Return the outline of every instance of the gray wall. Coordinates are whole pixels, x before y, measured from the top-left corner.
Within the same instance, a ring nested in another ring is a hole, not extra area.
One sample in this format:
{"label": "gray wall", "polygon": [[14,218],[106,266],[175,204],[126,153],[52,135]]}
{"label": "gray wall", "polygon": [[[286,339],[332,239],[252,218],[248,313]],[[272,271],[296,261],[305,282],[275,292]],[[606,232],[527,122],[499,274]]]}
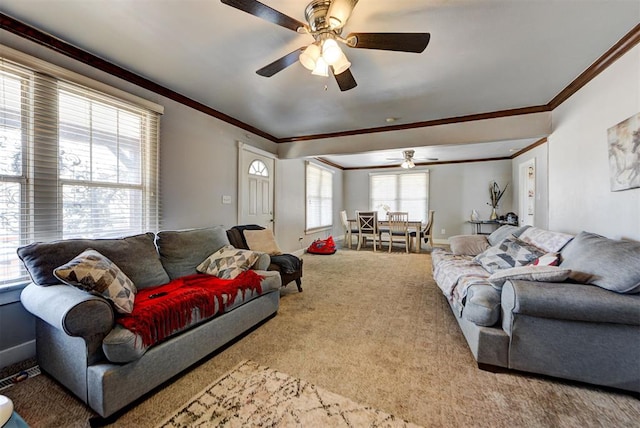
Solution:
{"label": "gray wall", "polygon": [[[499,204],[498,214],[503,215],[512,210],[512,195],[511,160],[461,163],[440,165],[434,165],[427,168],[418,168],[414,170],[429,169],[429,209],[435,210],[434,219],[434,240],[441,243],[445,243],[447,238],[455,235],[472,233],[471,225],[466,222],[470,219],[471,210],[476,209],[479,213],[481,219],[488,219],[491,212],[491,207],[487,205],[489,198],[489,183],[496,181],[503,187],[508,182],[509,187]],[[369,174],[382,170],[370,169],[345,171],[345,208],[351,217],[355,210],[364,210],[369,209]],[[383,171],[395,171],[399,172],[404,170],[387,169]]]}

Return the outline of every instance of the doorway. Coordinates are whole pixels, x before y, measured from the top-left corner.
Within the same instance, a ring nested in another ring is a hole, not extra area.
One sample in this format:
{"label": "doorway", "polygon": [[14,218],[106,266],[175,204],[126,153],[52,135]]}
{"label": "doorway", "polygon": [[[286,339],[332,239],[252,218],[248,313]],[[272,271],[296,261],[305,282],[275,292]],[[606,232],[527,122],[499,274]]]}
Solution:
{"label": "doorway", "polygon": [[275,160],[266,153],[259,153],[258,149],[254,149],[239,142],[238,213],[238,224],[256,224],[274,230],[274,217],[273,213],[274,199],[274,184]]}
{"label": "doorway", "polygon": [[535,205],[536,191],[535,187],[536,179],[535,157],[529,160],[520,164],[519,171],[519,210],[520,214],[519,219],[520,226],[528,225],[533,227],[535,220]]}

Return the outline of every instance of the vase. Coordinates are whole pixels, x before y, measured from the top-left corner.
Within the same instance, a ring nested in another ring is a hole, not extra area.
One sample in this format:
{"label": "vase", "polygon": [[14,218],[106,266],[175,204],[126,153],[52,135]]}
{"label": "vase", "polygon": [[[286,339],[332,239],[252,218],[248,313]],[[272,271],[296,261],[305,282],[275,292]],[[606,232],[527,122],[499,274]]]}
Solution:
{"label": "vase", "polygon": [[496,207],[492,208],[492,211],[490,216],[490,220],[497,220],[498,216],[496,212],[496,208],[494,208]]}
{"label": "vase", "polygon": [[473,208],[470,218],[471,221],[477,221],[479,220],[479,216],[478,212],[474,209]]}

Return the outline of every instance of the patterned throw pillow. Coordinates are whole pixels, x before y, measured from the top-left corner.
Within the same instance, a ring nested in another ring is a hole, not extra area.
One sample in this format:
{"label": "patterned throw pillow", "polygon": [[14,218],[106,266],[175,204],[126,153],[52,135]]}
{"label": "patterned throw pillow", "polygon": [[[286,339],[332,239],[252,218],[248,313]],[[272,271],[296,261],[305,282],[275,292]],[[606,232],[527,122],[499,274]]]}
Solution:
{"label": "patterned throw pillow", "polygon": [[550,231],[535,227],[529,227],[518,238],[524,241],[548,252],[558,252],[570,241],[575,237],[571,235],[563,233]]}
{"label": "patterned throw pillow", "polygon": [[65,265],[54,269],[54,276],[64,283],[95,294],[101,295],[112,302],[117,312],[122,313],[131,313],[137,289],[131,280],[109,259],[93,249],[87,249]]}
{"label": "patterned throw pillow", "polygon": [[474,261],[482,265],[482,267],[490,273],[493,273],[501,269],[506,269],[519,266],[523,266],[529,264],[544,254],[545,252],[512,236],[503,240],[500,244],[489,248],[474,258]]}
{"label": "patterned throw pillow", "polygon": [[241,273],[249,269],[260,257],[260,253],[248,250],[238,249],[230,245],[221,248],[210,256],[197,266],[196,270],[199,272],[216,276],[222,279],[232,279],[236,277]]}
{"label": "patterned throw pillow", "polygon": [[543,255],[531,263],[531,265],[538,266],[558,266],[559,262],[559,253],[550,252]]}
{"label": "patterned throw pillow", "polygon": [[562,269],[555,266],[535,266],[529,265],[500,270],[494,273],[487,279],[495,289],[501,290],[504,284],[508,280],[522,280],[544,282],[560,282],[565,281],[569,276],[572,270],[566,269]]}

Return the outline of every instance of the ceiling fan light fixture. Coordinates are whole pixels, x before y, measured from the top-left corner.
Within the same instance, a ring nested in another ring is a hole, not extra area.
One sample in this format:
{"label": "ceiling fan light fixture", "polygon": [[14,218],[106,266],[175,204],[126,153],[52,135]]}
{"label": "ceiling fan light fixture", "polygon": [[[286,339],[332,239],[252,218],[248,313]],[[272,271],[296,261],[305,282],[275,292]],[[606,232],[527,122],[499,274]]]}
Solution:
{"label": "ceiling fan light fixture", "polygon": [[341,55],[339,59],[332,65],[333,69],[335,75],[338,75],[350,68],[351,64],[344,53],[341,53]]}
{"label": "ceiling fan light fixture", "polygon": [[319,57],[316,62],[316,65],[312,72],[313,76],[314,75],[325,77],[328,77],[328,68],[329,66],[325,60],[321,57]]}
{"label": "ceiling fan light fixture", "polygon": [[300,54],[299,59],[300,63],[306,68],[312,72],[317,66],[318,59],[321,58],[321,50],[319,46],[315,43],[310,45]]}
{"label": "ceiling fan light fixture", "polygon": [[330,38],[323,41],[322,48],[322,56],[326,63],[330,65],[334,65],[340,58],[343,54],[342,50],[341,50],[336,41],[336,40]]}
{"label": "ceiling fan light fixture", "polygon": [[411,169],[415,167],[415,165],[412,159],[405,159],[401,164],[400,166],[405,169]]}

